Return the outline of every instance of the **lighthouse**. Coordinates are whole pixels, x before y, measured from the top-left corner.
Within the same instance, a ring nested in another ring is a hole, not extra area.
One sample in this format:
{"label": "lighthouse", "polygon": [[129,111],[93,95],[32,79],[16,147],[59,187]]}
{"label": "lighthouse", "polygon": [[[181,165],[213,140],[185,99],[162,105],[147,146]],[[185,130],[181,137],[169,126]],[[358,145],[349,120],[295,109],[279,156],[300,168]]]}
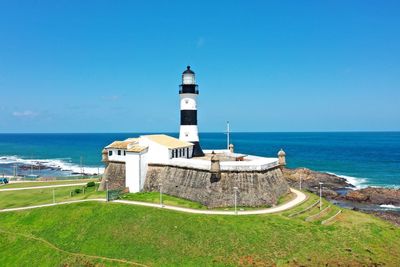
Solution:
{"label": "lighthouse", "polygon": [[180,93],[180,103],[181,115],[180,130],[179,139],[183,141],[189,142],[194,144],[193,151],[193,157],[205,156],[201,148],[199,141],[197,121],[197,97],[199,93],[198,86],[195,81],[195,74],[188,65],[187,68],[182,74],[182,83],[180,86],[179,95]]}

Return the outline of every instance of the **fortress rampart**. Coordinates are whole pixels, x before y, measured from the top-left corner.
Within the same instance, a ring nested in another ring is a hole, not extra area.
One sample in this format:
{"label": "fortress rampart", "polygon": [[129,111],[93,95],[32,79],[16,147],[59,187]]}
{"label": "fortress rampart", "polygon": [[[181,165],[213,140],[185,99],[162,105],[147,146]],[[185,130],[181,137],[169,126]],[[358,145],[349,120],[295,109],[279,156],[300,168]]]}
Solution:
{"label": "fortress rampart", "polygon": [[218,175],[208,170],[199,169],[158,164],[149,164],[143,191],[159,191],[159,184],[162,183],[162,191],[167,194],[194,201],[199,202],[210,208],[234,206],[234,187],[238,187],[237,197],[237,205],[254,207],[259,206],[273,205],[277,204],[279,197],[289,192],[289,187],[279,167],[274,167],[267,170],[259,171],[247,170],[249,171],[220,171]]}

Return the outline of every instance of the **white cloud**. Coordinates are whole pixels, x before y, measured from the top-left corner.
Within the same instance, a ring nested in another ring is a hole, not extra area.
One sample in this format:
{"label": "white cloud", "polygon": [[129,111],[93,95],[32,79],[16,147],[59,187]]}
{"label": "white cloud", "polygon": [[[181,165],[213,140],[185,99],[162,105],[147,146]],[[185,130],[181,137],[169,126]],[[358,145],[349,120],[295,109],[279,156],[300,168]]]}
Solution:
{"label": "white cloud", "polygon": [[15,111],[11,114],[15,117],[28,117],[30,118],[35,117],[40,114],[39,113],[31,111],[32,110],[27,110],[23,111]]}

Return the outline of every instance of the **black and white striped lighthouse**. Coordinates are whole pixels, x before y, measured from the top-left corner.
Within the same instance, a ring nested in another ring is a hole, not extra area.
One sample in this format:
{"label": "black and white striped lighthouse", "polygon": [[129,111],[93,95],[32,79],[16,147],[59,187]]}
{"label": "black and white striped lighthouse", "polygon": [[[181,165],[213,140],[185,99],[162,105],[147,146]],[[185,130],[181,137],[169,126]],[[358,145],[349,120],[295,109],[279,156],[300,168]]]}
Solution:
{"label": "black and white striped lighthouse", "polygon": [[196,100],[199,93],[198,86],[195,82],[195,74],[190,68],[190,66],[187,66],[187,69],[183,72],[182,77],[182,82],[179,93],[180,95],[180,100],[181,118],[179,139],[185,141],[190,142],[194,144],[193,153],[193,157],[205,156],[201,148],[199,141],[197,121],[197,102]]}

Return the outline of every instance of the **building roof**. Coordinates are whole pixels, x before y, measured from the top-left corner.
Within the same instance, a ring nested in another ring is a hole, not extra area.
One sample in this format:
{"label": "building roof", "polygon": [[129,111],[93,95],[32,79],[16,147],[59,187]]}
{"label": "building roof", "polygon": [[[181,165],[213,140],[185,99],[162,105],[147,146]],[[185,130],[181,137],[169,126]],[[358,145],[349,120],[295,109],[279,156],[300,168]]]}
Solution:
{"label": "building roof", "polygon": [[128,141],[126,140],[124,141],[115,141],[106,147],[106,148],[121,149],[127,149],[128,146],[131,142],[132,144],[132,141]]}
{"label": "building roof", "polygon": [[149,147],[144,146],[134,145],[133,146],[129,146],[127,150],[127,152],[130,152],[139,153],[147,149]]}
{"label": "building roof", "polygon": [[168,148],[173,149],[180,148],[189,147],[193,146],[193,144],[188,142],[182,141],[176,138],[172,137],[162,134],[158,134],[154,135],[145,135],[144,137],[148,138],[150,140]]}

